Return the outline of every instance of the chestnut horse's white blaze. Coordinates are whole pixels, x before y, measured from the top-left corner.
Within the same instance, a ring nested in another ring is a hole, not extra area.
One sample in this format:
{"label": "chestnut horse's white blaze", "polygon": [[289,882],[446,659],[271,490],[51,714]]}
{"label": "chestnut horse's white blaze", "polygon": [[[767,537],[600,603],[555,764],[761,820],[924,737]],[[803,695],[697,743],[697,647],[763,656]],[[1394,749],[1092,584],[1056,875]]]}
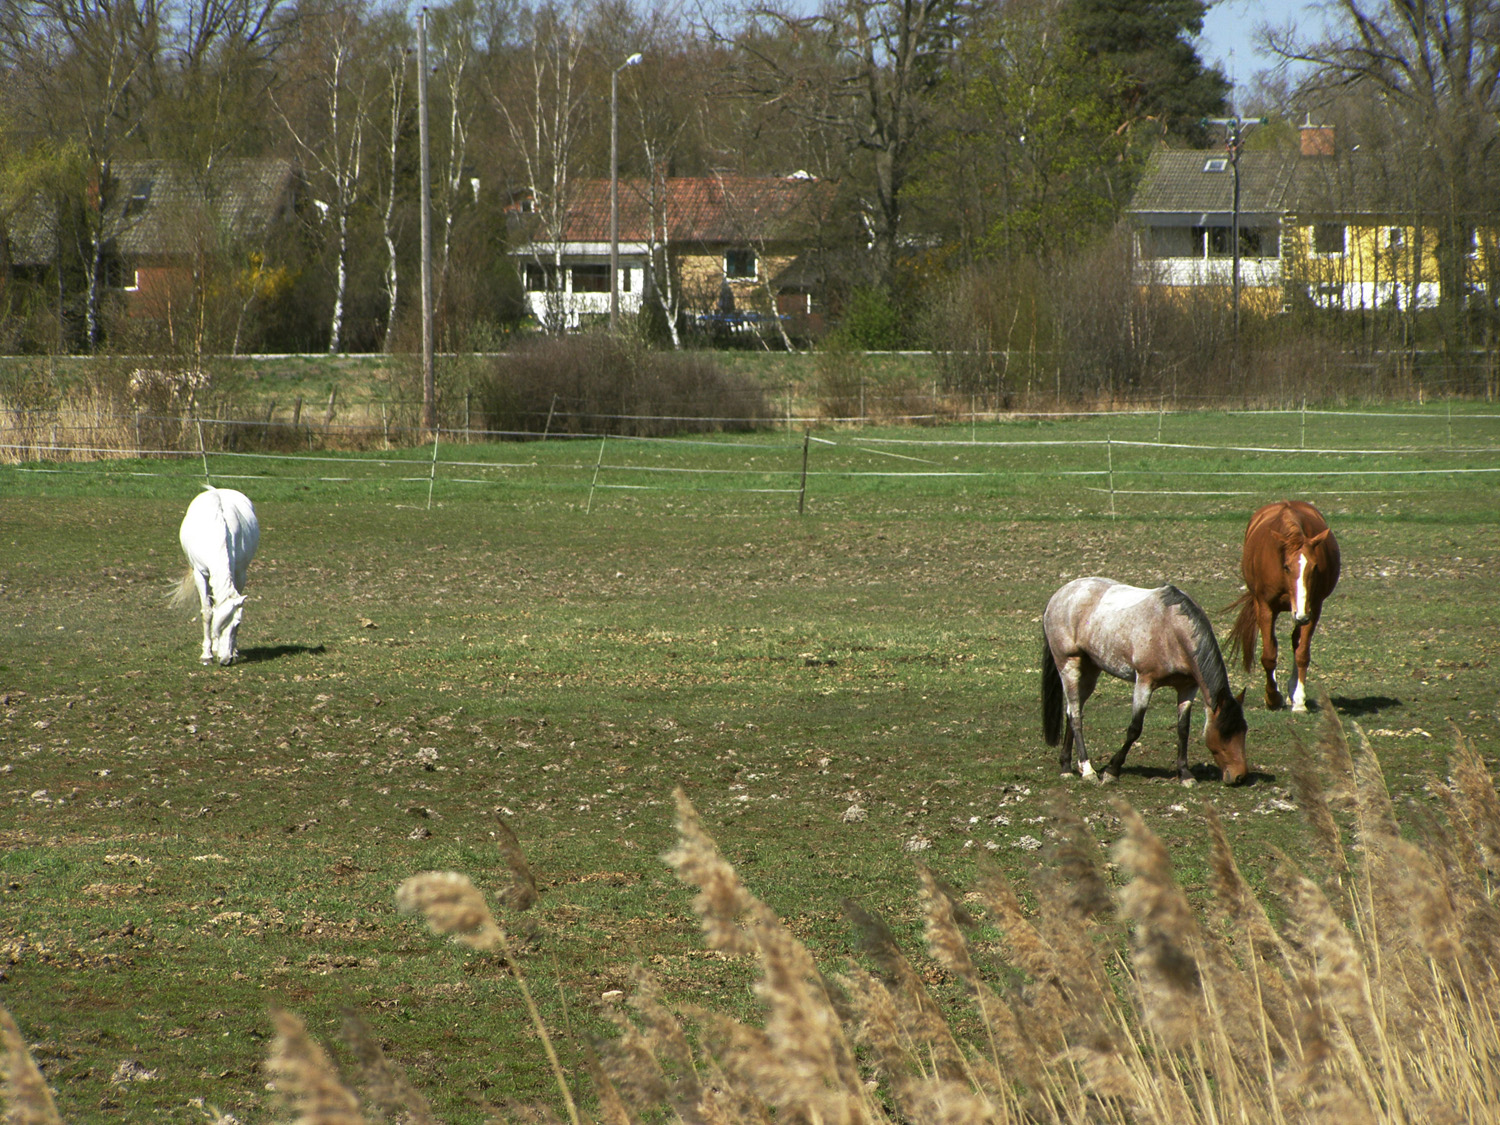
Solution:
{"label": "chestnut horse's white blaze", "polygon": [[1293,711],[1306,712],[1306,678],[1312,638],[1319,621],[1324,600],[1333,592],[1339,579],[1341,561],[1338,543],[1321,512],[1305,501],[1289,500],[1265,505],[1252,515],[1246,530],[1242,554],[1242,572],[1247,589],[1229,609],[1239,611],[1231,631],[1231,653],[1241,652],[1247,672],[1252,666],[1257,632],[1261,639],[1261,661],[1266,677],[1266,701],[1268,709],[1277,710],[1285,703],[1275,681],[1278,649],[1274,626],[1279,613],[1289,612],[1293,618],[1292,643],[1294,652],[1287,690]]}
{"label": "chestnut horse's white blaze", "polygon": [[172,605],[190,605],[196,592],[203,628],[201,662],[228,665],[237,657],[237,632],[242,620],[248,566],[257,549],[259,538],[258,520],[250,499],[236,490],[207,487],[190,504],[180,527],[179,540],[188,562],[188,571],[173,594]]}
{"label": "chestnut horse's white blaze", "polygon": [[1141,589],[1096,576],[1071,581],[1052,595],[1043,614],[1042,695],[1043,731],[1048,745],[1061,745],[1060,767],[1066,776],[1073,773],[1075,750],[1078,770],[1085,779],[1096,776],[1084,742],[1082,711],[1102,672],[1133,683],[1132,716],[1124,744],[1105,767],[1100,780],[1116,780],[1132,746],[1139,737],[1150,698],[1156,687],[1172,687],[1177,694],[1178,774],[1184,785],[1194,783],[1187,756],[1193,698],[1202,693],[1207,713],[1205,738],[1225,781],[1232,784],[1245,778],[1243,692],[1238,699],[1232,693],[1214,632],[1202,610],[1175,586]]}

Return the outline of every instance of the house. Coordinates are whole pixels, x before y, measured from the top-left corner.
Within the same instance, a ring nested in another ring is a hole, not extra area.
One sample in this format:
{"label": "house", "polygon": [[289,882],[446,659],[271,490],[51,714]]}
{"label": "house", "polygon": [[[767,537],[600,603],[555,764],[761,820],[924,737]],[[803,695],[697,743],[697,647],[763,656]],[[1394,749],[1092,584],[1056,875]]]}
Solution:
{"label": "house", "polygon": [[[249,255],[261,249],[281,224],[292,219],[301,195],[301,179],[294,164],[282,159],[230,158],[217,161],[210,173],[172,160],[116,159],[87,185],[88,230],[97,234],[100,282],[105,293],[117,294],[128,317],[165,319],[169,309],[192,286],[205,258],[234,250]],[[38,196],[16,210],[3,232],[11,270],[17,276],[38,278],[54,266],[80,236],[63,234],[55,203]]]}
{"label": "house", "polygon": [[512,219],[525,228],[515,248],[530,313],[544,326],[560,319],[568,330],[609,317],[611,248],[616,245],[619,265],[617,305],[620,314],[635,315],[651,300],[676,323],[735,332],[755,330],[775,314],[791,335],[805,335],[821,328],[821,289],[814,251],[831,194],[826,184],[804,174],[787,177],[711,176],[621,180],[618,185],[618,240],[611,240],[610,180],[598,179],[581,182],[554,223],[524,193],[513,202]]}
{"label": "house", "polygon": [[[1333,127],[1308,125],[1301,127],[1299,147],[1293,151],[1241,152],[1237,161],[1217,152],[1161,150],[1154,154],[1127,211],[1134,227],[1141,280],[1186,292],[1213,286],[1228,291],[1234,283],[1236,224],[1241,301],[1271,312],[1303,299],[1328,309],[1423,308],[1437,305],[1443,293],[1438,258],[1439,238],[1435,218],[1400,169],[1355,145],[1340,149]],[[1463,255],[1474,260],[1481,254],[1480,239],[1471,232]]]}
{"label": "house", "polygon": [[190,286],[204,256],[212,256],[236,246],[253,254],[278,227],[293,220],[302,182],[294,164],[284,159],[237,158],[218,161],[210,175],[167,160],[115,161],[102,215],[107,285],[124,295],[128,316],[165,319],[168,308]]}

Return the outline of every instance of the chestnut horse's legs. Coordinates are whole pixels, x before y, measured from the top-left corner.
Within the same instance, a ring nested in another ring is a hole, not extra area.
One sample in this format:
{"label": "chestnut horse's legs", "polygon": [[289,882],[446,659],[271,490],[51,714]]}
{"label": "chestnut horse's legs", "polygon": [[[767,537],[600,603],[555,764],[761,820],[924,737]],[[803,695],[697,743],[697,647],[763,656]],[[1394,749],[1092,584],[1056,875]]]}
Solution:
{"label": "chestnut horse's legs", "polygon": [[1292,634],[1292,643],[1294,650],[1294,660],[1288,690],[1293,711],[1304,713],[1308,710],[1305,687],[1307,671],[1310,661],[1311,642],[1319,616],[1315,615],[1305,624],[1294,623]]}
{"label": "chestnut horse's legs", "polygon": [[1132,716],[1126,732],[1125,741],[1121,749],[1114,754],[1106,767],[1101,780],[1109,781],[1118,780],[1128,753],[1141,734],[1146,710],[1149,703],[1152,687],[1148,681],[1137,676],[1132,697]]}
{"label": "chestnut horse's legs", "polygon": [[1267,708],[1274,711],[1282,708],[1284,701],[1277,688],[1275,677],[1275,672],[1278,656],[1278,648],[1275,633],[1276,613],[1264,602],[1256,601],[1256,615],[1262,642],[1261,662],[1266,678],[1265,696]]}
{"label": "chestnut horse's legs", "polygon": [[1076,656],[1067,659],[1058,667],[1064,691],[1065,708],[1069,731],[1062,740],[1060,756],[1060,769],[1063,776],[1073,776],[1075,745],[1078,770],[1085,779],[1094,776],[1084,740],[1082,716],[1083,706],[1094,691],[1100,672],[1099,667],[1086,657]]}

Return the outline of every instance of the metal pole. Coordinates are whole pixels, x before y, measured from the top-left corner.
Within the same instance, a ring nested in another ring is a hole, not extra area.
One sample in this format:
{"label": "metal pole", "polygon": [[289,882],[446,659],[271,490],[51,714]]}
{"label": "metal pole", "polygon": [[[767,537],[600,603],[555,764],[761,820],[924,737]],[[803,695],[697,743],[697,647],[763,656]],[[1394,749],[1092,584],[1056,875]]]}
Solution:
{"label": "metal pole", "polygon": [[611,72],[610,103],[610,212],[609,329],[612,334],[617,330],[619,296],[618,150],[618,78],[620,71],[641,62],[642,54],[634,53]]}
{"label": "metal pole", "polygon": [[609,328],[612,335],[617,329],[619,297],[618,276],[619,265],[618,226],[618,122],[617,101],[619,69],[611,71],[610,100],[610,259]]}
{"label": "metal pole", "polygon": [[419,106],[421,276],[423,404],[422,427],[436,439],[435,384],[433,349],[431,192],[430,177],[426,24],[428,8],[421,9],[418,25],[418,84]]}

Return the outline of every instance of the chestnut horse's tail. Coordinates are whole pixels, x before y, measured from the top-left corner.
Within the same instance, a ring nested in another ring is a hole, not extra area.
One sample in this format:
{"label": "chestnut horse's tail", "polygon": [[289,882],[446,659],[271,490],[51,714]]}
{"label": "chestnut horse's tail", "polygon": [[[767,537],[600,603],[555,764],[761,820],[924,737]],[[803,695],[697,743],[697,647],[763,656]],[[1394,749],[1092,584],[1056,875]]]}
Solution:
{"label": "chestnut horse's tail", "polygon": [[1237,653],[1242,657],[1243,667],[1247,673],[1251,670],[1254,658],[1257,618],[1255,599],[1250,591],[1246,590],[1238,599],[1227,608],[1226,612],[1239,611],[1230,632],[1230,643],[1229,647],[1231,662]]}
{"label": "chestnut horse's tail", "polygon": [[1050,746],[1057,746],[1061,740],[1064,712],[1063,690],[1060,675],[1049,644],[1043,640],[1041,697],[1044,740]]}

